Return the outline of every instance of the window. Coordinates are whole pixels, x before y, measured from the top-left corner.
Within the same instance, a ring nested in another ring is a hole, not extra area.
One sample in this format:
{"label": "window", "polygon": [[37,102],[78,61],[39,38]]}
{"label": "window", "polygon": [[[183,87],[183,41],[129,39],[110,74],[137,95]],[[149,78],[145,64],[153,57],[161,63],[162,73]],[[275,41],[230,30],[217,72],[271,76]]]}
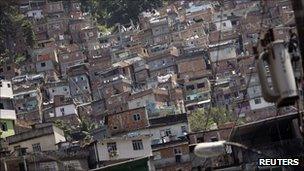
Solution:
{"label": "window", "polygon": [[166,129],[165,134],[166,132],[166,136],[170,136],[172,134],[170,129]]}
{"label": "window", "polygon": [[45,64],[47,63],[43,62],[39,64],[42,66],[40,67],[45,67],[47,65]]}
{"label": "window", "polygon": [[215,142],[218,141],[218,137],[214,137],[216,136],[210,138],[211,142]]}
{"label": "window", "polygon": [[204,88],[205,86],[205,84],[203,83],[199,83],[198,85],[197,83],[197,88]]}
{"label": "window", "polygon": [[0,73],[4,72],[3,71],[3,68],[0,68]]}
{"label": "window", "polygon": [[117,150],[116,142],[111,142],[113,143],[107,143],[107,146],[108,152],[118,151]]}
{"label": "window", "polygon": [[170,136],[172,134],[170,129],[165,129],[167,130],[161,130],[160,133],[162,137],[166,136]]}
{"label": "window", "polygon": [[174,148],[175,159],[176,163],[181,163],[181,159],[182,153],[180,148]]}
{"label": "window", "polygon": [[140,107],[140,102],[138,102],[136,103],[137,107]]}
{"label": "window", "polygon": [[186,85],[186,90],[194,90],[194,85],[188,85],[187,87]]}
{"label": "window", "polygon": [[133,140],[132,142],[133,146],[133,150],[142,150],[143,149],[143,145],[142,140]]}
{"label": "window", "polygon": [[261,103],[261,99],[260,98],[256,98],[255,100],[254,98],[254,103],[256,104],[260,104]]}
{"label": "window", "polygon": [[7,71],[10,71],[11,70],[11,66],[7,66]]}
{"label": "window", "polygon": [[34,143],[36,144],[32,144],[33,151],[36,152],[40,152],[41,150],[41,148],[40,143]]}
{"label": "window", "polygon": [[181,126],[181,129],[182,133],[188,132],[187,131],[187,129],[185,125]]}
{"label": "window", "polygon": [[11,84],[8,83],[7,86],[9,89],[11,86]]}
{"label": "window", "polygon": [[63,116],[65,113],[65,109],[64,108],[60,108],[60,112],[62,113]]}
{"label": "window", "polygon": [[8,130],[7,125],[8,124],[0,122],[0,129],[3,131],[7,131]]}
{"label": "window", "polygon": [[139,121],[141,118],[140,119],[140,114],[134,114],[133,117],[134,122],[135,121]]}
{"label": "window", "polygon": [[179,148],[174,148],[174,154],[177,155],[181,155],[182,153],[181,154],[181,149]]}
{"label": "window", "polygon": [[0,109],[4,109],[4,104],[2,103],[0,103]]}
{"label": "window", "polygon": [[2,87],[2,82],[0,82],[0,87]]}

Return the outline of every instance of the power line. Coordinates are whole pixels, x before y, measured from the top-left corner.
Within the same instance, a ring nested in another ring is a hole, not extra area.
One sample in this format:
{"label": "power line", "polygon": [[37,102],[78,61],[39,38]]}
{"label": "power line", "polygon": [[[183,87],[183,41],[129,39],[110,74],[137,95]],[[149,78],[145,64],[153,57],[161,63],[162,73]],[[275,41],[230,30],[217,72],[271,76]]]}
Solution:
{"label": "power line", "polygon": [[[254,50],[254,53],[255,57],[252,64],[250,65],[254,66],[258,57],[258,50],[257,52],[260,42],[261,36],[263,29],[264,20],[265,12],[265,6],[263,6],[262,9],[262,15],[261,19],[260,26],[258,34],[258,39],[256,45],[253,50]],[[247,82],[245,90],[243,97],[243,101],[245,100],[248,92],[248,88],[249,88],[253,72],[254,69],[251,69]],[[243,108],[244,107],[241,107],[236,116],[236,119],[234,120],[234,124],[230,131],[229,138],[229,140],[232,134],[232,130],[233,131],[240,117],[241,112]],[[260,0],[260,4],[263,5],[263,0]]]}
{"label": "power line", "polygon": [[[218,40],[217,45],[217,52],[215,68],[214,70],[212,69],[211,69],[213,80],[214,80],[210,86],[211,89],[210,92],[211,99],[210,104],[207,115],[206,116],[206,122],[204,126],[205,129],[208,126],[209,118],[210,120],[211,110],[213,106],[214,100],[214,90],[217,76],[216,76],[218,71],[217,66],[218,68],[219,56],[220,47],[219,45],[221,41],[222,35],[222,26],[223,12],[222,5],[220,8],[220,26]],[[212,66],[212,63],[211,64]]]}

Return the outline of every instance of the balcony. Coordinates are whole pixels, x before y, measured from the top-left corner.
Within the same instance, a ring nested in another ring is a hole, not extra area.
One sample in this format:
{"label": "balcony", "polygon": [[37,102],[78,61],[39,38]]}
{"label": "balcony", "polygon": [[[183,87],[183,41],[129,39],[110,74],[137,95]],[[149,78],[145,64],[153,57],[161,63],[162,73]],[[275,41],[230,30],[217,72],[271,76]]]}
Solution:
{"label": "balcony", "polygon": [[15,110],[10,110],[0,109],[0,119],[17,120],[16,119],[16,115]]}

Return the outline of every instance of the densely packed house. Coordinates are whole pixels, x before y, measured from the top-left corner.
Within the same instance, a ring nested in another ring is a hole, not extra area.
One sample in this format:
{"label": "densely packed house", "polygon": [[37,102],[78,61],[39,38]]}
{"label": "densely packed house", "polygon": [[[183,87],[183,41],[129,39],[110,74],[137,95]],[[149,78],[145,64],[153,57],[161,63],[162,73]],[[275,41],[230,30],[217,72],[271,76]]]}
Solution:
{"label": "densely packed house", "polygon": [[[206,170],[234,166],[255,161],[246,152],[236,149],[226,156],[204,160],[193,155],[193,148],[196,143],[223,140],[241,141],[250,145],[263,140],[263,134],[257,126],[266,122],[273,125],[274,119],[266,120],[276,115],[275,105],[267,102],[262,98],[261,89],[253,61],[255,56],[252,48],[258,40],[260,30],[270,24],[274,27],[284,24],[294,24],[291,5],[287,0],[282,0],[267,4],[266,8],[270,8],[269,13],[261,21],[262,11],[260,1],[252,0],[182,1],[174,1],[158,9],[153,9],[142,12],[138,17],[138,23],[127,25],[117,24],[111,35],[100,32],[95,21],[89,13],[82,12],[80,1],[21,0],[18,5],[19,11],[32,22],[37,41],[36,47],[30,49],[23,47],[20,40],[15,49],[28,55],[27,60],[19,66],[13,63],[0,67],[0,137],[6,139],[0,146],[0,156],[6,156],[1,164],[0,170],[26,169],[31,170],[84,170],[107,167],[120,162],[135,162],[137,158],[147,158],[146,163],[148,170],[171,171]],[[235,123],[217,124],[204,131],[193,131],[189,123],[189,119],[194,111],[202,109],[207,111],[212,107],[224,108],[232,115],[240,118],[249,125],[235,127]],[[292,127],[296,133],[297,126],[292,112],[296,112],[295,107],[287,107],[280,114],[280,120],[288,120],[288,124],[280,124],[281,128]],[[276,31],[276,38],[288,39],[288,30],[283,28]],[[85,122],[96,126],[87,133],[89,125],[83,130]],[[299,135],[292,137],[286,137],[286,140],[297,138],[297,142],[302,142]],[[257,133],[260,138],[255,140],[249,135]],[[247,126],[250,132],[244,131]]]}

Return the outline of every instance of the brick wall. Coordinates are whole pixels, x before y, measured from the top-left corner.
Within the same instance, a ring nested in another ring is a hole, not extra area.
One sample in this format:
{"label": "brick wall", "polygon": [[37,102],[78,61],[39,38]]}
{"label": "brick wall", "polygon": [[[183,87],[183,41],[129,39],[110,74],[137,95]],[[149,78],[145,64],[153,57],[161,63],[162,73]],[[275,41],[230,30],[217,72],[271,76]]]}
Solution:
{"label": "brick wall", "polygon": [[[149,126],[148,118],[146,112],[145,108],[143,107],[144,108],[139,108],[131,110],[124,111],[124,112],[113,114],[107,116],[107,120],[109,132],[112,134],[126,132],[128,132],[143,128]],[[134,114],[139,114],[140,118],[139,120],[134,120]]]}

